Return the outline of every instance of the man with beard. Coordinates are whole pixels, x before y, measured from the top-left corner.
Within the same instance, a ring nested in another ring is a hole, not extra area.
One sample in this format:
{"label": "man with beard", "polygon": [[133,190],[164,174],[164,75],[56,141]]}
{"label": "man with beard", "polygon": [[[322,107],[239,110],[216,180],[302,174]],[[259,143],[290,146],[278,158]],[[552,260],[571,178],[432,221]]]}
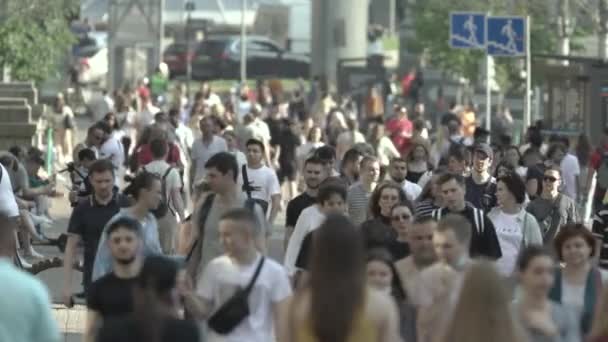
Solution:
{"label": "man with beard", "polygon": [[132,289],[137,275],[140,269],[142,260],[138,256],[138,249],[142,246],[141,225],[137,220],[127,217],[123,217],[111,224],[107,231],[107,241],[112,255],[113,271],[92,283],[87,293],[87,321],[84,334],[84,341],[94,341],[98,329],[103,321],[110,318],[132,313]]}
{"label": "man with beard", "polygon": [[417,184],[409,181],[406,179],[408,171],[407,162],[404,158],[392,158],[389,167],[389,173],[392,180],[400,185],[405,193],[409,201],[415,202],[422,191],[421,187]]}
{"label": "man with beard", "polygon": [[315,157],[310,157],[305,161],[303,175],[307,189],[302,193],[288,202],[286,212],[286,230],[284,242],[284,247],[285,249],[298,219],[302,211],[316,202],[316,198],[318,191],[319,185],[327,176],[323,167],[323,161]]}

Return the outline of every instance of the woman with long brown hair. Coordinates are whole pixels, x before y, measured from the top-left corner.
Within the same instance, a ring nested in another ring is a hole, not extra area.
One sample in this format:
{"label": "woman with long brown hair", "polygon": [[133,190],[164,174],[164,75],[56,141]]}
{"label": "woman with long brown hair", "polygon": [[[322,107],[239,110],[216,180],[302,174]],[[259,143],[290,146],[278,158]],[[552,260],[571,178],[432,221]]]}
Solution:
{"label": "woman with long brown hair", "polygon": [[398,184],[393,182],[384,182],[376,187],[371,196],[369,202],[369,208],[372,218],[366,221],[361,224],[361,234],[367,249],[378,248],[385,248],[391,253],[392,257],[396,260],[406,257],[409,253],[407,246],[403,241],[399,240],[398,230],[392,227],[393,220],[392,211],[393,207],[399,203],[403,203],[409,208],[408,221],[412,216],[412,204],[408,201],[404,192]]}
{"label": "woman with long brown hair", "polygon": [[398,318],[395,303],[386,295],[366,287],[366,276],[365,255],[362,241],[356,228],[346,217],[339,215],[330,215],[315,234],[311,262],[309,282],[297,292],[289,306],[289,314],[285,323],[288,329],[280,329],[286,333],[279,340],[294,342],[390,342],[399,341]]}
{"label": "woman with long brown hair", "polygon": [[442,334],[441,342],[461,341],[474,342],[485,342],[491,337],[493,342],[527,342],[526,336],[522,329],[513,317],[510,308],[510,296],[504,284],[504,280],[490,262],[483,261],[472,265],[465,277],[459,300],[453,312],[453,318]]}

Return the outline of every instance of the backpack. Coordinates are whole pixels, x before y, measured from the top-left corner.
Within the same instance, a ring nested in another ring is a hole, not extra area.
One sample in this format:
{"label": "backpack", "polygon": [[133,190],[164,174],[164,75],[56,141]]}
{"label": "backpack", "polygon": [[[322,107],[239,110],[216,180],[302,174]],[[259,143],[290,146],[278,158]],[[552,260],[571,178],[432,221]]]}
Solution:
{"label": "backpack", "polygon": [[[161,179],[161,200],[158,207],[151,211],[157,219],[165,217],[169,211],[174,212],[169,205],[169,200],[167,194],[166,179],[169,174],[174,167],[169,166],[165,172]],[[148,172],[144,166],[143,169],[146,172]]]}
{"label": "backpack", "polygon": [[[204,241],[205,224],[211,210],[215,197],[215,193],[210,193],[205,199],[201,207],[197,223],[197,228],[200,228],[200,232],[198,237],[193,244],[185,259],[188,264],[190,262],[193,255],[197,248],[203,248],[199,246]],[[244,208],[249,210],[255,214],[255,208],[256,204],[261,206],[256,200],[251,197],[251,190],[248,185],[248,179],[245,164],[243,170],[244,189],[247,194],[247,198],[244,203]],[[192,274],[196,271],[190,267],[189,271]],[[196,264],[199,261],[195,261]]]}
{"label": "backpack", "polygon": [[602,150],[598,151],[601,152],[601,157],[600,164],[597,170],[597,184],[600,188],[604,189],[608,189],[608,150]]}

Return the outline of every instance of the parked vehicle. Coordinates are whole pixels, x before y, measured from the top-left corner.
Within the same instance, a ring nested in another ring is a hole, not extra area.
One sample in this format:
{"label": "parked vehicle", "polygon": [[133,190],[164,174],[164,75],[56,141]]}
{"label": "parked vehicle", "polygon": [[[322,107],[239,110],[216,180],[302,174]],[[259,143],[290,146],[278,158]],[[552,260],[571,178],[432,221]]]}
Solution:
{"label": "parked vehicle", "polygon": [[165,50],[163,54],[163,60],[168,66],[170,73],[170,77],[172,78],[181,76],[185,76],[187,73],[187,66],[188,60],[192,60],[195,54],[197,47],[194,43],[191,46],[190,51],[188,51],[188,47],[186,43],[182,42],[177,42],[168,46]]}
{"label": "parked vehicle", "polygon": [[[310,70],[310,58],[305,55],[292,53],[281,48],[273,41],[265,37],[251,36],[246,39],[247,53],[247,75],[252,78],[263,77],[294,78],[302,77],[308,78]],[[212,36],[199,44],[193,57],[192,66],[192,78],[198,80],[217,79],[232,79],[240,77],[240,36]]]}
{"label": "parked vehicle", "polygon": [[107,37],[107,33],[103,32],[90,32],[80,39],[78,44],[75,44],[72,50],[73,62],[73,67],[77,70],[78,76],[78,82],[82,84],[103,83],[108,72],[108,60]]}

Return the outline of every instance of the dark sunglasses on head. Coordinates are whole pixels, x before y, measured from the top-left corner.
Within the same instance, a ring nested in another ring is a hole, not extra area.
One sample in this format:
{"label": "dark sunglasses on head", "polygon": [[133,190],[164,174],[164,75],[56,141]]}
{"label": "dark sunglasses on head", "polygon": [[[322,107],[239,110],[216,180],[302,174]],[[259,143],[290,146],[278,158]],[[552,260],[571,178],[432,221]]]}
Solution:
{"label": "dark sunglasses on head", "polygon": [[547,181],[552,183],[557,181],[559,179],[552,176],[544,176],[543,178],[543,182],[544,181],[548,182]]}
{"label": "dark sunglasses on head", "polygon": [[402,215],[398,215],[392,216],[392,220],[396,221],[400,220],[404,221],[408,221],[411,217],[410,215],[404,214]]}

